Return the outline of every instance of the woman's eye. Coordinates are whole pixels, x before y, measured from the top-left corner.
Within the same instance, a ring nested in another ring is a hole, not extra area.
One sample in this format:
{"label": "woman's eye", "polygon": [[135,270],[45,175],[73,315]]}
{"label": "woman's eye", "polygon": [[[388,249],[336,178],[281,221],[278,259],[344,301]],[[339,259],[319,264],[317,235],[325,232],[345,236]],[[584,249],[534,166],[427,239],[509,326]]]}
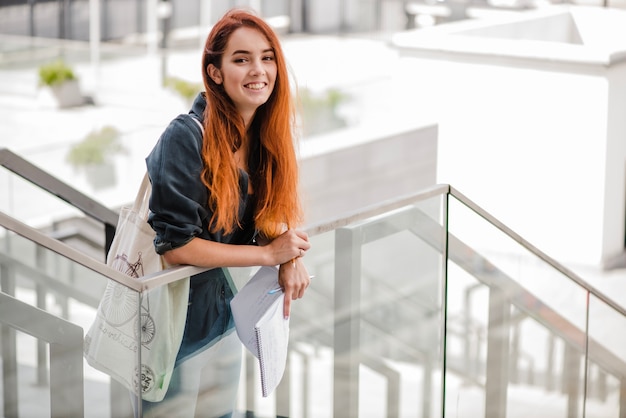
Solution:
{"label": "woman's eye", "polygon": [[272,56],[267,56],[263,57],[263,60],[266,61],[273,61],[274,59],[274,57]]}
{"label": "woman's eye", "polygon": [[238,58],[233,61],[236,63],[243,63],[247,62],[247,59],[245,58]]}

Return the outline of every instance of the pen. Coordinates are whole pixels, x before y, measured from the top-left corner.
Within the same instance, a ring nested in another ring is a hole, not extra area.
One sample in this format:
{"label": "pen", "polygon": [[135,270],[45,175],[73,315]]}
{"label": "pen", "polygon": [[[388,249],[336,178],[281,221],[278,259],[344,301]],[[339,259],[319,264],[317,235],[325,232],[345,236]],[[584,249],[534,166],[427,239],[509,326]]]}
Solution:
{"label": "pen", "polygon": [[[268,293],[269,295],[274,294],[278,292],[282,291],[282,288],[280,287],[269,290]],[[312,279],[316,276],[309,276],[310,279]]]}

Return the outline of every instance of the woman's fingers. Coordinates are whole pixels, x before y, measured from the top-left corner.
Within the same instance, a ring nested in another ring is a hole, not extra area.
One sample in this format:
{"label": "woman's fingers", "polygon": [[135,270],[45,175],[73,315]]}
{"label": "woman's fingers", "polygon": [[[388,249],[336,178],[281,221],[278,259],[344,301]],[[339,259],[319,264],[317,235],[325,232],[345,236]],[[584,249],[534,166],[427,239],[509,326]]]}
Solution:
{"label": "woman's fingers", "polygon": [[288,319],[290,315],[291,305],[291,299],[286,293],[284,299],[283,314],[285,319]]}
{"label": "woman's fingers", "polygon": [[303,257],[307,251],[312,247],[308,240],[308,236],[305,231],[288,230],[274,240],[271,244],[278,264],[283,264],[290,260],[293,260],[299,257]]}
{"label": "woman's fingers", "polygon": [[295,269],[290,267],[291,262],[283,265],[282,264],[279,273],[279,282],[284,291],[284,314],[285,318],[289,318],[291,307],[291,302],[303,297],[307,288],[310,284],[311,278],[308,274],[303,264],[299,260],[295,262],[299,264]]}

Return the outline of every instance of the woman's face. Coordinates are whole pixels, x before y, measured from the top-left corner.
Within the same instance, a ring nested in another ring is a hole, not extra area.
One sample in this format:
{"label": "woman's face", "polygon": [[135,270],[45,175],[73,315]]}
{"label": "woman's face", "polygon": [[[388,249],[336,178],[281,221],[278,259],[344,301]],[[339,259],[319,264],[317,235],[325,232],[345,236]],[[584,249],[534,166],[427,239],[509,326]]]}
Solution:
{"label": "woman's face", "polygon": [[226,92],[233,102],[247,125],[251,121],[256,109],[268,100],[274,88],[277,72],[277,67],[273,50],[265,36],[258,30],[246,27],[242,27],[232,32],[223,55],[220,70],[211,63],[207,70],[210,77],[218,84],[222,84]]}

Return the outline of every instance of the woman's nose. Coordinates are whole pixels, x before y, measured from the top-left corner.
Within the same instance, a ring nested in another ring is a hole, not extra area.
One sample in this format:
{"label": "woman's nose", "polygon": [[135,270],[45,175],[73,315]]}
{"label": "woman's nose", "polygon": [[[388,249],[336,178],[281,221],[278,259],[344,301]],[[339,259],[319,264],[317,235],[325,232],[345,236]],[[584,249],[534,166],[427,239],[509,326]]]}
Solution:
{"label": "woman's nose", "polygon": [[251,75],[255,76],[259,76],[263,75],[265,71],[263,65],[260,61],[255,61],[252,67],[251,71]]}

